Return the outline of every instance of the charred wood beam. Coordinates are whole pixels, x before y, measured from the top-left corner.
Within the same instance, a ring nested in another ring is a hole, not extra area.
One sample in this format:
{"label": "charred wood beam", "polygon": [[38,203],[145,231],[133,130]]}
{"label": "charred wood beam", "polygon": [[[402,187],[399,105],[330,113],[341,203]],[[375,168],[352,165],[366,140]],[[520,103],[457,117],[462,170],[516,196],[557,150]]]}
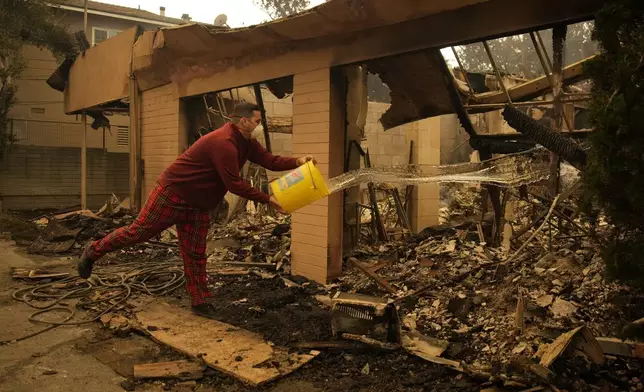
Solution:
{"label": "charred wood beam", "polygon": [[[470,145],[472,145],[475,150],[488,149],[494,154],[509,154],[523,152],[534,148],[538,143],[532,140],[525,135],[521,134],[508,135],[506,134],[499,134],[497,135],[479,135],[475,138],[470,138]],[[566,134],[566,137],[569,137],[577,139],[584,139],[592,133],[590,131],[575,132]]]}
{"label": "charred wood beam", "polygon": [[[470,139],[470,145],[472,145],[474,149],[479,150],[484,149],[489,150],[494,154],[509,154],[521,152],[529,150],[535,147],[538,143],[532,140],[525,135],[521,134],[498,134],[496,135],[477,135],[477,137]],[[587,131],[577,132],[565,134],[568,137],[583,139],[590,135],[592,131]]]}
{"label": "charred wood beam", "polygon": [[488,185],[487,188],[489,197],[493,208],[494,214],[494,218],[492,234],[491,243],[492,246],[498,246],[498,242],[502,229],[502,223],[503,211],[501,197],[501,189],[497,186]]}
{"label": "charred wood beam", "polygon": [[[378,205],[374,184],[370,182],[367,185],[370,202],[371,206],[372,220],[376,226],[375,228],[379,239],[385,242],[389,240],[387,232],[382,219]],[[365,167],[369,168],[371,167],[370,156],[368,150],[364,156],[365,162]]]}
{"label": "charred wood beam", "polygon": [[483,149],[488,150],[493,154],[511,154],[526,151],[534,148],[535,144],[534,142],[521,142],[501,140],[486,139],[477,137],[477,138],[470,138],[470,144],[474,149],[479,150]]}
{"label": "charred wood beam", "polygon": [[260,84],[256,84],[253,86],[257,105],[259,106],[261,115],[261,124],[262,124],[265,141],[266,150],[272,153],[271,141],[270,139],[268,126],[266,113],[263,100],[263,96],[262,96]]}
{"label": "charred wood beam", "polygon": [[[554,115],[552,121],[552,128],[560,134],[562,130],[563,119],[567,118],[564,113],[563,98],[563,75],[564,49],[567,32],[567,25],[558,25],[553,28],[553,70],[552,74],[554,82],[553,88],[554,106]],[[561,157],[554,152],[551,153],[550,178],[550,190],[553,198],[559,193],[559,176],[561,161]],[[573,131],[574,127],[567,121],[569,131]],[[550,235],[550,244],[552,238]]]}
{"label": "charred wood beam", "polygon": [[587,158],[587,153],[578,145],[573,140],[554,131],[550,128],[539,123],[524,113],[507,105],[503,112],[503,116],[510,126],[528,137],[532,140],[542,145],[549,150],[559,155],[579,170],[583,170],[586,164]]}
{"label": "charred wood beam", "polygon": [[[477,139],[488,141],[494,141],[515,142],[528,143],[533,145],[537,143],[524,134],[518,133],[509,134],[485,134],[477,135]],[[566,138],[567,137],[574,139],[584,139],[588,137],[594,131],[590,129],[585,130],[581,130],[566,134]]]}
{"label": "charred wood beam", "polygon": [[[470,137],[476,137],[477,134],[460,97],[460,95],[455,83],[452,75],[445,60],[443,59],[439,63],[441,72],[445,83],[451,103],[461,125]],[[487,159],[482,156],[481,159]]]}

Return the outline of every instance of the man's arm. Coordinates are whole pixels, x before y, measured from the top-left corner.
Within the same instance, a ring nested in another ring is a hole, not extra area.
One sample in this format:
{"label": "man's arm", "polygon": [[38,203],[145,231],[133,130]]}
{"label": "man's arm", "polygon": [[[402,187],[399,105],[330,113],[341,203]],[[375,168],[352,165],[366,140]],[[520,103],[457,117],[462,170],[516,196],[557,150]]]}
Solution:
{"label": "man's arm", "polygon": [[255,139],[250,139],[250,144],[251,142],[248,160],[272,171],[283,171],[296,169],[299,166],[296,158],[284,157],[273,155],[268,151]]}
{"label": "man's arm", "polygon": [[214,164],[220,177],[227,188],[231,193],[250,200],[264,203],[268,203],[270,199],[268,195],[253,187],[248,182],[241,178],[240,173],[237,150],[231,141],[225,141],[210,148],[210,158]]}

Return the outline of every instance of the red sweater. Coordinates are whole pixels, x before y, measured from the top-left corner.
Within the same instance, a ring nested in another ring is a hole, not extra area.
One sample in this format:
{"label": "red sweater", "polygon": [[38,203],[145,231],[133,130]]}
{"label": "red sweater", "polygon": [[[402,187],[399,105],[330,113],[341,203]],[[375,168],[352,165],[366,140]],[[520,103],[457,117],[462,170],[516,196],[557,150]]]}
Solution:
{"label": "red sweater", "polygon": [[240,169],[248,160],[272,171],[283,171],[297,168],[296,159],[275,156],[268,152],[256,139],[247,140],[233,123],[227,123],[222,127],[200,138],[169,166],[159,177],[159,183],[163,186],[167,186],[190,204],[205,209],[212,209],[218,205],[224,197],[227,191],[247,199],[265,203],[269,201],[268,195],[253,187],[240,177]]}

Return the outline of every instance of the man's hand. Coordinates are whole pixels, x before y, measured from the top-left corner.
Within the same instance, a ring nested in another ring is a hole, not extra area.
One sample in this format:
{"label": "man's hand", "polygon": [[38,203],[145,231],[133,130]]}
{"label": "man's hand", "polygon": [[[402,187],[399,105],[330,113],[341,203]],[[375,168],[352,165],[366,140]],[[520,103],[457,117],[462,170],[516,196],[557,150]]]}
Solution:
{"label": "man's hand", "polygon": [[270,205],[279,213],[284,215],[288,215],[288,212],[285,210],[283,208],[277,201],[274,197],[271,197],[269,201]]}
{"label": "man's hand", "polygon": [[314,164],[317,164],[317,162],[314,156],[310,155],[306,155],[297,159],[297,165],[300,166],[310,161]]}

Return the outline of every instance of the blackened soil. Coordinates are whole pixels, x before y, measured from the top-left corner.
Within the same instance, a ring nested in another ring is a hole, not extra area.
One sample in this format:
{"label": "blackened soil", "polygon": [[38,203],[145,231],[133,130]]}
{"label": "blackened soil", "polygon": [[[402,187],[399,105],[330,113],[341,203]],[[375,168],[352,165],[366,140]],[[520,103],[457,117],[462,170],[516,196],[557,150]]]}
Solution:
{"label": "blackened soil", "polygon": [[449,391],[480,392],[481,386],[464,376],[411,356],[398,352],[358,351],[354,350],[342,352],[323,352],[317,358],[293,373],[278,381],[279,387],[273,383],[257,387],[245,386],[229,376],[217,373],[201,381],[202,384],[213,386],[217,391],[236,392],[256,392],[303,390],[284,388],[284,385],[308,385],[307,390],[318,392],[338,392],[345,391],[368,392],[396,392]]}
{"label": "blackened soil", "polygon": [[300,287],[286,287],[281,278],[265,279],[250,275],[241,277],[211,277],[213,300],[212,304],[216,308],[218,320],[261,334],[267,340],[279,345],[288,345],[295,342],[312,341],[325,341],[331,339],[331,315],[329,311],[321,308],[312,296],[314,290]]}
{"label": "blackened soil", "polygon": [[426,391],[479,391],[480,387],[462,375],[401,352],[381,352],[368,350],[339,353],[324,353],[314,361],[299,372],[294,373],[291,377],[312,382],[314,386],[324,391],[355,391],[368,392],[385,391],[389,392]]}
{"label": "blackened soil", "polygon": [[[295,342],[332,340],[330,311],[320,307],[312,295],[316,293],[314,288],[302,287],[288,288],[280,278],[264,279],[250,275],[241,277],[210,277],[213,288],[213,304],[217,311],[218,320],[262,334],[264,338],[278,345],[287,346]],[[479,386],[461,375],[402,352],[385,352],[370,348],[350,350],[325,350],[315,359],[283,380],[287,383],[302,382],[312,386],[314,391],[388,391],[479,391]],[[247,387],[224,375],[215,374],[201,382],[229,391],[271,391],[276,386],[271,384],[256,388]]]}

